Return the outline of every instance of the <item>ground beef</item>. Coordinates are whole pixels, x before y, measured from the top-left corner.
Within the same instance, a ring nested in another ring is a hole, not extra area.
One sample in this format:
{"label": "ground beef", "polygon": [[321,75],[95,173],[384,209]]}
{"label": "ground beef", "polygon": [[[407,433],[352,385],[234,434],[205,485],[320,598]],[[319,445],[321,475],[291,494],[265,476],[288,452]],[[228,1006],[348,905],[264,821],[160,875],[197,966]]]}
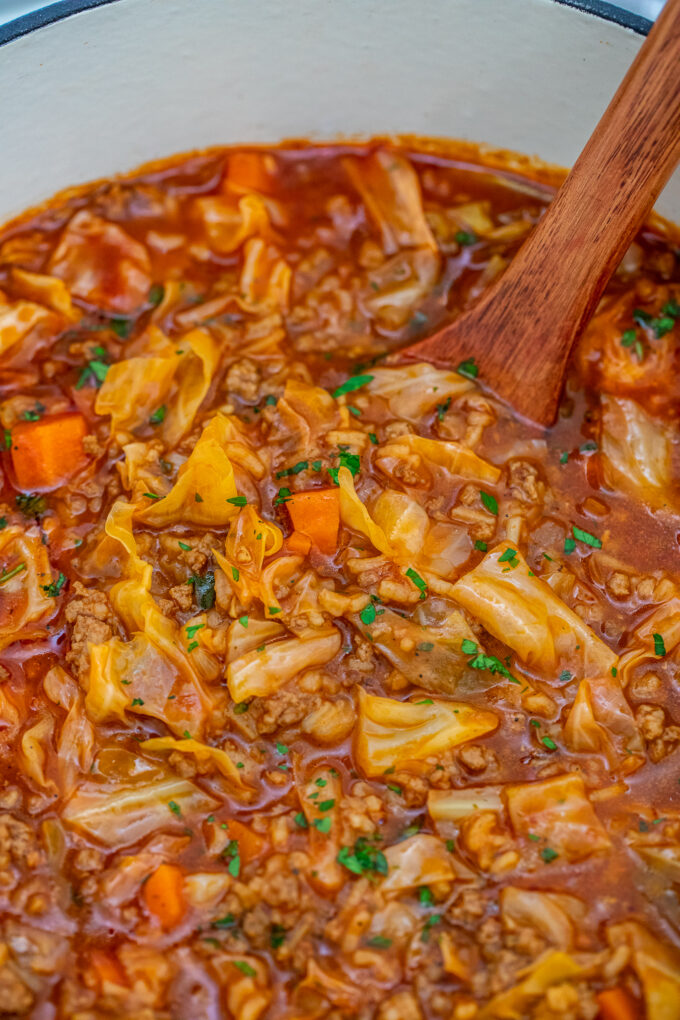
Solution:
{"label": "ground beef", "polygon": [[192,586],[185,584],[180,584],[169,589],[169,594],[171,598],[181,610],[187,612],[192,609],[194,599]]}
{"label": "ground beef", "polygon": [[72,625],[70,650],[66,653],[66,662],[78,678],[88,675],[90,662],[88,643],[99,644],[109,640],[117,628],[117,622],[107,596],[104,592],[86,588],[81,582],[76,581],[73,587],[73,595],[65,610],[66,622]]}
{"label": "ground beef", "polygon": [[249,359],[245,358],[233,363],[227,372],[225,389],[230,396],[236,395],[248,403],[254,403],[258,400],[260,381],[260,371],[256,364]]}
{"label": "ground beef", "polygon": [[14,969],[9,964],[0,967],[0,1017],[15,1017],[22,1016],[28,1013],[34,1002],[34,995],[28,986],[23,982]]}
{"label": "ground beef", "polygon": [[462,747],[458,752],[458,759],[465,769],[473,773],[478,774],[488,769],[497,767],[498,763],[495,753],[491,749],[482,745],[470,744]]}
{"label": "ground beef", "polygon": [[43,856],[35,834],[29,825],[10,814],[6,813],[0,816],[0,882],[4,881],[2,875],[13,864],[23,870],[31,870],[37,867]]}
{"label": "ground beef", "polygon": [[318,696],[303,693],[293,688],[289,688],[278,692],[272,696],[254,701],[250,710],[256,722],[258,732],[263,735],[273,733],[280,729],[297,724],[310,712],[317,707],[321,700]]}

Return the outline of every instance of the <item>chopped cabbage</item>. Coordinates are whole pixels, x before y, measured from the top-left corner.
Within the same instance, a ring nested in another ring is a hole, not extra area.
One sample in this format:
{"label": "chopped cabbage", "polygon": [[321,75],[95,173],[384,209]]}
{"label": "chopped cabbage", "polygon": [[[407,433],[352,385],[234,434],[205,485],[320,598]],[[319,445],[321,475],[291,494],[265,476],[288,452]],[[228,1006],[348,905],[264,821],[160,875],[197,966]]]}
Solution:
{"label": "chopped cabbage", "polygon": [[583,920],[587,906],[575,897],[508,886],[500,892],[500,911],[504,926],[509,931],[519,931],[527,927],[534,927],[553,947],[567,951],[573,947],[575,932],[574,922]]}
{"label": "chopped cabbage", "polygon": [[167,405],[163,420],[159,425],[159,436],[171,447],[190,429],[197,412],[210,386],[219,361],[220,353],[218,342],[207,332],[197,329],[182,337],[180,349],[175,342],[171,342],[153,325],[148,332],[146,346],[142,355],[128,358],[110,366],[96,399],[95,409],[98,414],[111,416],[112,431],[121,429],[129,431],[146,424],[154,413]]}
{"label": "chopped cabbage", "polygon": [[55,611],[55,599],[48,597],[44,590],[52,581],[52,572],[46,546],[41,540],[38,527],[24,529],[19,526],[8,526],[0,530],[0,562],[5,579],[0,586],[0,651],[19,640],[38,640],[46,635],[45,624]]}
{"label": "chopped cabbage", "polygon": [[243,770],[239,769],[227,752],[222,749],[210,746],[192,738],[175,739],[168,737],[160,737],[144,740],[139,745],[141,750],[156,752],[178,752],[182,754],[192,755],[200,766],[207,766],[214,765],[218,772],[230,781],[230,790],[235,796],[240,797],[251,795],[252,791],[244,781],[242,775]]}
{"label": "chopped cabbage", "polygon": [[628,773],[645,760],[641,757],[644,747],[631,710],[621,690],[619,682],[609,674],[599,678],[580,681],[577,694],[564,727],[565,742],[571,749],[581,752],[605,752],[612,764],[621,764]]}
{"label": "chopped cabbage", "polygon": [[299,637],[290,638],[267,644],[260,652],[256,649],[229,663],[227,670],[227,681],[230,694],[235,703],[240,703],[252,697],[262,697],[274,693],[303,670],[328,663],[340,650],[342,635],[338,629],[330,628]]}
{"label": "chopped cabbage", "polygon": [[201,197],[194,200],[193,207],[204,228],[211,248],[219,254],[229,254],[241,246],[250,237],[259,236],[272,236],[266,205],[262,198],[254,194],[247,194],[234,203],[233,199],[227,196],[215,196]]}
{"label": "chopped cabbage", "polygon": [[418,767],[417,763],[428,757],[439,754],[467,741],[474,740],[496,729],[498,725],[497,715],[468,704],[442,700],[432,700],[429,704],[399,701],[367,694],[364,690],[359,689],[359,718],[355,732],[357,761],[367,776],[383,776],[386,769],[394,767]]}
{"label": "chopped cabbage", "polygon": [[353,184],[360,194],[366,208],[381,230],[383,248],[386,254],[393,254],[400,248],[428,248],[436,252],[437,246],[424,214],[418,178],[407,159],[383,148],[362,159],[350,157],[342,161]]}
{"label": "chopped cabbage", "polygon": [[186,462],[179,470],[176,482],[171,491],[162,499],[154,500],[136,515],[140,520],[155,527],[164,527],[177,522],[191,523],[201,526],[224,526],[237,514],[237,506],[227,501],[238,496],[233,466],[225,450],[231,431],[230,423],[222,414],[216,414],[207,424]]}
{"label": "chopped cabbage", "polygon": [[396,368],[380,367],[371,369],[372,379],[367,385],[367,391],[386,400],[391,412],[396,418],[420,425],[423,415],[433,410],[436,405],[445,403],[450,398],[453,402],[465,394],[475,390],[475,384],[458,373],[436,368],[428,363],[415,363]]}
{"label": "chopped cabbage", "polygon": [[550,849],[572,861],[583,859],[591,854],[611,847],[609,836],[596,814],[588,798],[583,779],[573,772],[542,781],[507,786],[505,790],[509,813],[513,826],[518,835],[538,837],[548,843]]}
{"label": "chopped cabbage", "polygon": [[207,813],[218,806],[218,801],[189,781],[174,777],[148,783],[142,782],[131,785],[117,784],[112,790],[104,784],[84,783],[65,805],[62,816],[65,823],[111,847],[119,848],[163,829],[184,829],[193,817]]}
{"label": "chopped cabbage", "polygon": [[572,982],[582,974],[585,968],[567,953],[558,950],[541,955],[530,967],[523,972],[526,976],[516,985],[494,996],[478,1013],[479,1020],[523,1020],[530,1015],[529,1011],[532,1004],[544,997],[550,987],[568,982]]}
{"label": "chopped cabbage", "polygon": [[626,946],[632,953],[632,965],[642,985],[647,1020],[676,1020],[680,1015],[680,954],[669,945],[663,943],[653,935],[639,922],[632,920],[609,926],[607,935],[614,946]]}
{"label": "chopped cabbage", "polygon": [[501,813],[504,809],[501,793],[502,787],[498,786],[486,786],[482,787],[466,787],[461,789],[447,790],[431,789],[428,794],[427,809],[434,821],[460,821],[480,811],[494,811]]}
{"label": "chopped cabbage", "polygon": [[338,483],[340,491],[340,516],[343,524],[365,536],[381,552],[389,556],[392,551],[391,547],[383,530],[373,520],[356,492],[352,475],[348,468],[340,467],[338,474]]}
{"label": "chopped cabbage", "polygon": [[[373,646],[383,653],[393,666],[413,684],[431,691],[452,695],[468,667],[469,656],[464,655],[461,648],[463,640],[476,640],[462,614],[456,611],[452,612],[440,626],[423,627],[388,608],[380,606],[370,624],[364,623],[365,611],[351,615],[350,619],[362,634],[369,634]],[[369,618],[374,614],[369,609]]]}
{"label": "chopped cabbage", "polygon": [[119,225],[107,221],[84,208],[75,213],[68,223],[48,265],[48,272],[64,281],[71,294],[94,307],[115,314],[126,315],[136,311],[146,302],[151,283],[149,256],[145,247],[133,238]]}
{"label": "chopped cabbage", "polygon": [[[491,634],[514,650],[527,664],[547,673],[556,671],[565,665],[586,678],[608,674],[617,662],[617,657],[572,610],[567,607],[544,581],[533,575],[521,553],[508,542],[502,542],[489,552],[475,568],[464,575],[454,586],[453,595],[457,602],[480,621]],[[515,552],[512,559],[502,557],[511,549]]]}
{"label": "chopped cabbage", "polygon": [[378,451],[377,460],[378,467],[383,457],[405,458],[416,455],[427,463],[442,467],[455,476],[473,479],[477,481],[494,485],[498,482],[501,473],[499,469],[481,458],[470,449],[457,442],[425,438],[414,433],[408,433],[382,445]]}
{"label": "chopped cabbage", "polygon": [[442,840],[433,835],[418,833],[387,848],[384,853],[388,868],[386,877],[381,881],[381,894],[386,895],[395,894],[399,895],[406,890],[423,886],[430,886],[436,883],[454,881],[457,876],[453,859]]}
{"label": "chopped cabbage", "polygon": [[672,431],[663,423],[650,417],[644,409],[632,399],[603,394],[600,444],[606,481],[614,489],[623,489],[654,507],[671,509],[677,500],[671,464],[672,442]]}

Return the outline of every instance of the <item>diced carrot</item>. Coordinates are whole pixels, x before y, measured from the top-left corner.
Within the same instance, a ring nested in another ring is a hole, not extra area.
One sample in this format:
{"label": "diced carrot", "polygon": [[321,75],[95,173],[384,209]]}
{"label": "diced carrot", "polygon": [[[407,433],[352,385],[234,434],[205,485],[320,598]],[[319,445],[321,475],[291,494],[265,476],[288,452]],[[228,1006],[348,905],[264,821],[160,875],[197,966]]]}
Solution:
{"label": "diced carrot", "polygon": [[597,996],[600,1020],[638,1020],[639,1013],[635,1002],[627,991],[620,987],[617,987],[600,992]]}
{"label": "diced carrot", "polygon": [[124,969],[116,957],[111,953],[98,949],[92,949],[90,956],[90,963],[95,972],[99,982],[100,987],[106,983],[110,983],[125,986],[129,984]]}
{"label": "diced carrot", "polygon": [[286,539],[286,547],[289,552],[296,555],[306,556],[310,550],[311,546],[311,539],[302,533],[295,531]]}
{"label": "diced carrot", "polygon": [[86,464],[87,456],[83,448],[83,440],[88,431],[86,422],[82,414],[69,412],[50,416],[36,421],[19,422],[11,429],[11,458],[17,485],[20,489],[34,491],[54,489],[65,482]]}
{"label": "diced carrot", "polygon": [[332,555],[336,550],[340,520],[339,499],[339,490],[327,488],[297,493],[287,498],[286,505],[295,530],[307,536],[322,553]]}
{"label": "diced carrot", "polygon": [[266,193],[271,190],[271,179],[267,164],[271,161],[271,157],[259,152],[239,152],[231,155],[228,160],[227,180],[232,187],[239,191],[254,191]]}
{"label": "diced carrot", "polygon": [[161,864],[145,883],[143,887],[143,894],[146,906],[150,912],[160,923],[165,930],[175,927],[183,918],[186,907],[183,892],[183,872],[179,867],[169,864]]}
{"label": "diced carrot", "polygon": [[225,830],[229,840],[235,840],[238,844],[239,856],[243,865],[258,857],[264,849],[266,844],[266,840],[243,823],[234,819],[230,819],[225,824]]}

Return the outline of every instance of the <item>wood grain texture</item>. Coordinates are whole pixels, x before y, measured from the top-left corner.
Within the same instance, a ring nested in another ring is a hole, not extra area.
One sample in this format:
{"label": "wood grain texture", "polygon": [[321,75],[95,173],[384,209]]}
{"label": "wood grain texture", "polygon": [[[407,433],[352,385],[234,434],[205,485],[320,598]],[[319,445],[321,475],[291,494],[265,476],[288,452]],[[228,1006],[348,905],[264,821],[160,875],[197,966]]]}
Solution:
{"label": "wood grain texture", "polygon": [[504,273],[475,306],[434,335],[398,353],[398,360],[428,361],[440,366],[455,367],[465,358],[476,358],[480,381],[525,417],[547,427],[555,420],[569,351],[590,317],[611,276],[680,158],[680,0],[669,0],[627,74],[552,204]]}

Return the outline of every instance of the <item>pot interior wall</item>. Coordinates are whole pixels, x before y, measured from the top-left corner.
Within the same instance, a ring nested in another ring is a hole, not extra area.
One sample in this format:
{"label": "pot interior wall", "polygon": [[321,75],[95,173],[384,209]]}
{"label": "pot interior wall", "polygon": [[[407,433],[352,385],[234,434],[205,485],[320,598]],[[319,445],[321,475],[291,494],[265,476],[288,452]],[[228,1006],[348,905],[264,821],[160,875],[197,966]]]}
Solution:
{"label": "pot interior wall", "polygon": [[[551,0],[298,0],[275,0],[118,0],[74,15],[9,42],[0,48],[0,115],[3,155],[0,165],[0,222],[67,186],[125,171],[157,157],[214,144],[396,133],[469,139],[529,154],[566,167],[573,161],[640,45],[641,37],[622,27]],[[680,220],[680,179],[676,176],[657,206],[662,215]]]}

